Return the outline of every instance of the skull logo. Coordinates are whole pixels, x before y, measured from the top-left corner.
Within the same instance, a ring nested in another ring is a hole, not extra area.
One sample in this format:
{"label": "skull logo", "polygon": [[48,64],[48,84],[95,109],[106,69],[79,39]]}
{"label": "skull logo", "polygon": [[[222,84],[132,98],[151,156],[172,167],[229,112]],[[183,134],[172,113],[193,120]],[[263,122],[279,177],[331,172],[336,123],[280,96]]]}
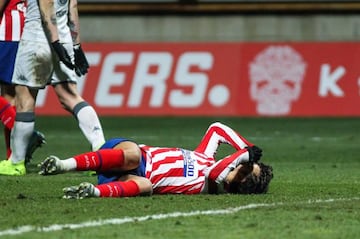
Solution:
{"label": "skull logo", "polygon": [[299,97],[301,90],[301,86],[305,72],[306,65],[301,56],[292,48],[288,46],[270,46],[258,54],[253,62],[250,63],[250,72],[249,70],[251,85],[250,90],[251,98],[257,102],[257,112],[262,115],[268,115],[272,116],[279,115],[285,115],[289,113],[291,108],[291,102],[296,101]]}

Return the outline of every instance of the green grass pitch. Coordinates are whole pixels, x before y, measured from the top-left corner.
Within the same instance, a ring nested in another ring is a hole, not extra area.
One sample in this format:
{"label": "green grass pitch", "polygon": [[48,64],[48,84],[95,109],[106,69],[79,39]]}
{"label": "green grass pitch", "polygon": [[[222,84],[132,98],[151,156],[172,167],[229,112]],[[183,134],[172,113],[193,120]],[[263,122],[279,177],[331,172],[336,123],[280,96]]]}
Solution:
{"label": "green grass pitch", "polygon": [[[232,127],[264,150],[263,161],[274,166],[274,177],[267,195],[159,195],[150,197],[67,200],[61,198],[63,187],[77,184],[84,181],[96,183],[96,177],[81,173],[71,173],[46,177],[38,175],[36,165],[47,156],[53,154],[63,158],[87,151],[90,147],[78,128],[75,120],[70,117],[45,117],[37,116],[36,127],[46,135],[47,144],[35,152],[34,158],[28,166],[27,176],[19,177],[0,176],[0,238],[67,238],[140,238],[173,238],[230,238],[270,238],[313,239],[358,238],[360,234],[360,118],[271,118],[149,117],[101,117],[106,138],[121,136],[131,138],[140,143],[159,146],[177,146],[191,149],[196,146],[210,123],[220,121]],[[217,152],[220,157],[232,151],[225,145]],[[0,149],[4,147],[3,137],[0,141]],[[3,149],[2,158],[6,157]]]}

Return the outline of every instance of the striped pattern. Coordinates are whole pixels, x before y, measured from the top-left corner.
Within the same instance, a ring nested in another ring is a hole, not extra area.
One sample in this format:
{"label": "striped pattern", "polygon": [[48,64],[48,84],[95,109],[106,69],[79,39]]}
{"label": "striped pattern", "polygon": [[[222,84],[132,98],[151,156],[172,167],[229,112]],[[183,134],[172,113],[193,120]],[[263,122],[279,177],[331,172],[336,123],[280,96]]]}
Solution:
{"label": "striped pattern", "polygon": [[[159,194],[173,193],[190,194],[197,194],[201,192],[205,182],[205,175],[203,171],[205,168],[211,165],[215,162],[213,159],[197,153],[188,151],[191,157],[192,163],[186,162],[184,159],[184,150],[177,148],[167,148],[153,147],[141,145],[141,149],[146,152],[146,157],[147,161],[146,168],[146,177],[152,182],[154,193]],[[188,173],[190,168],[192,173]]]}
{"label": "striped pattern", "polygon": [[[227,126],[220,123],[213,123],[208,129],[199,145],[194,151],[190,151],[179,148],[154,147],[143,145],[140,146],[146,158],[146,177],[153,183],[153,192],[157,194],[173,193],[190,194],[195,194],[204,192],[206,180],[210,174],[212,180],[221,183],[225,178],[228,172],[241,162],[246,162],[248,158],[247,150],[243,147],[253,145],[236,132]],[[216,162],[215,155],[218,148],[221,143],[231,145],[236,152]]]}
{"label": "striped pattern", "polygon": [[1,19],[0,26],[0,41],[20,41],[20,39],[24,25],[25,17],[25,13],[26,9],[24,1],[14,0],[10,0],[4,11],[4,13]]}

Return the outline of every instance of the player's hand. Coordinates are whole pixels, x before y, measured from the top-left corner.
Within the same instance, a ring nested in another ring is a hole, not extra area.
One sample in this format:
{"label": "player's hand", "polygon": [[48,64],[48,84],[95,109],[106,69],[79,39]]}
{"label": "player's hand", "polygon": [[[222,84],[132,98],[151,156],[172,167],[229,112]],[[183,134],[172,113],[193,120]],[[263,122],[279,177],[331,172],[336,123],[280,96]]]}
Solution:
{"label": "player's hand", "polygon": [[54,50],[59,58],[59,60],[63,62],[67,67],[73,70],[74,68],[74,66],[71,60],[71,59],[63,45],[58,40],[56,41],[51,43],[52,46]]}
{"label": "player's hand", "polygon": [[258,147],[254,145],[255,146],[247,147],[246,148],[249,154],[249,162],[258,162],[260,159],[262,155],[262,149],[261,149]]}
{"label": "player's hand", "polygon": [[74,45],[75,64],[75,71],[78,76],[85,75],[88,71],[89,65],[86,57],[82,49],[80,44],[75,44],[77,45]]}

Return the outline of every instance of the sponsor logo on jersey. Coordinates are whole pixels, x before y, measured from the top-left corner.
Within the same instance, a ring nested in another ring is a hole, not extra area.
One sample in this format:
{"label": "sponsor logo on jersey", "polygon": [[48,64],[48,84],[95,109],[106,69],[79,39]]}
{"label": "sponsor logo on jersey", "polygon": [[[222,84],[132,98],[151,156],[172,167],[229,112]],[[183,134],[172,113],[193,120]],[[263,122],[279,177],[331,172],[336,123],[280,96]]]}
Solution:
{"label": "sponsor logo on jersey", "polygon": [[182,149],[181,150],[183,155],[184,161],[184,177],[192,177],[197,178],[198,174],[198,171],[196,165],[196,159],[192,158],[191,155],[191,151],[186,150]]}
{"label": "sponsor logo on jersey", "polygon": [[58,0],[59,5],[63,5],[67,4],[68,0]]}
{"label": "sponsor logo on jersey", "polygon": [[67,14],[69,12],[66,10],[61,10],[63,11],[56,12],[56,16],[59,18]]}

